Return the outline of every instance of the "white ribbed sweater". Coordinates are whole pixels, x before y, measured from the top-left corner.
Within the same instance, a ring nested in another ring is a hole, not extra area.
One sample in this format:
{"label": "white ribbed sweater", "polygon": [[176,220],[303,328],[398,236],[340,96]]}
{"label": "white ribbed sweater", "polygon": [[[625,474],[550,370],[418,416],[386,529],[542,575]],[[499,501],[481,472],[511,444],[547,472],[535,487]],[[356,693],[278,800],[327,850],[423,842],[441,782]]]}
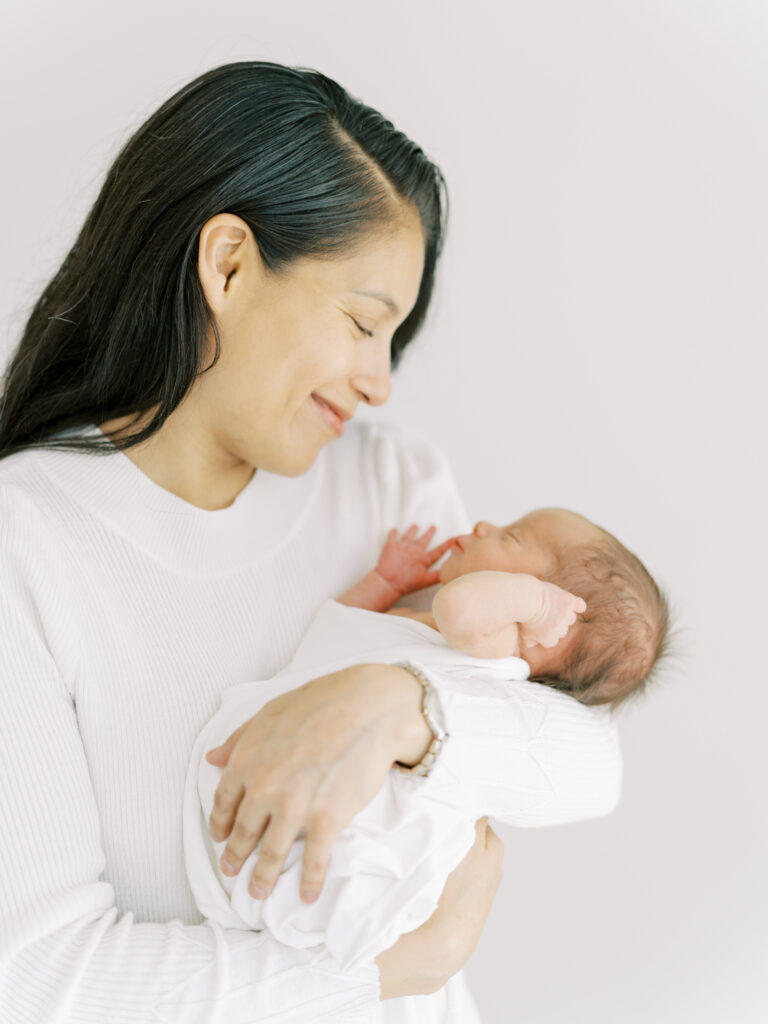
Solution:
{"label": "white ribbed sweater", "polygon": [[[445,460],[427,441],[405,440],[390,426],[350,424],[343,438],[325,448],[309,472],[294,479],[258,471],[229,508],[207,512],[157,486],[121,452],[102,456],[40,450],[23,452],[0,461],[0,840],[0,957],[0,1022],[207,1023],[372,1021],[378,1010],[378,977],[374,962],[343,974],[322,951],[288,950],[265,933],[228,931],[204,921],[193,902],[184,871],[181,816],[185,773],[194,740],[228,685],[273,675],[290,659],[321,600],[344,591],[375,563],[388,528],[435,522],[442,537],[469,527]],[[621,768],[614,726],[574,701],[572,718],[562,718],[552,737],[553,757],[585,765],[592,784],[578,808],[584,817],[609,811],[615,800]]]}

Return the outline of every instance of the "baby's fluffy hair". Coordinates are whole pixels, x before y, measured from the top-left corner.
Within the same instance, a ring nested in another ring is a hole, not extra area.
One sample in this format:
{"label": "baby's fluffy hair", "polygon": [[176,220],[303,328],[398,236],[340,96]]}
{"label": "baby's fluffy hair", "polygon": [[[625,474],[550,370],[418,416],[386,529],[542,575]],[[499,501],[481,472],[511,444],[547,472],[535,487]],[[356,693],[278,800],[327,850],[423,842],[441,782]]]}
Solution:
{"label": "baby's fluffy hair", "polygon": [[609,533],[601,529],[601,538],[590,545],[571,546],[557,552],[558,566],[547,580],[584,599],[588,607],[570,630],[564,652],[565,662],[556,673],[539,674],[536,680],[565,691],[586,705],[610,704],[613,710],[631,696],[640,694],[654,674],[653,669],[668,651],[670,619],[668,599],[638,558]]}

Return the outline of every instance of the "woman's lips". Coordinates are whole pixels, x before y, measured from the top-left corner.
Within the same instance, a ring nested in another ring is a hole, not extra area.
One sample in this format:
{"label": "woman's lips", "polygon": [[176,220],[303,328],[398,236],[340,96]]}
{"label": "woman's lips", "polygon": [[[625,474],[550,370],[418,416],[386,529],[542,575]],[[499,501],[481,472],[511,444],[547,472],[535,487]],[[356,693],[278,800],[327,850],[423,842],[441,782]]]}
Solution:
{"label": "woman's lips", "polygon": [[314,394],[311,396],[316,407],[324,421],[337,436],[342,436],[344,429],[344,423],[341,417],[322,400]]}

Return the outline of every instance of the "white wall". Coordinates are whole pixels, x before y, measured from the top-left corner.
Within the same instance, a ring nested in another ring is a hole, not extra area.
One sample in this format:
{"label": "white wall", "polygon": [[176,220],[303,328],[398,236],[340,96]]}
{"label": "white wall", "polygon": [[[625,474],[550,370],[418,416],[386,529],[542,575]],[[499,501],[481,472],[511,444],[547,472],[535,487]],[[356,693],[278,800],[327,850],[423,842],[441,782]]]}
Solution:
{"label": "white wall", "polygon": [[104,2],[4,0],[0,22],[3,123],[0,365],[11,351],[29,305],[68,249],[120,143],[163,99],[200,72],[230,60],[259,58],[318,67],[388,115],[441,165],[449,182],[453,214],[436,307],[424,337],[405,361],[386,415],[438,438],[450,454],[472,516],[501,520],[546,503],[579,509],[619,535],[669,588],[680,614],[679,656],[649,699],[620,716],[626,779],[621,807],[606,820],[539,831],[501,829],[507,850],[505,880],[469,973],[487,1024],[764,1024],[768,1017],[767,844],[764,741],[768,683],[763,662],[768,564],[765,434],[768,200],[768,4],[759,0],[516,0],[503,3],[334,0],[274,3]]}

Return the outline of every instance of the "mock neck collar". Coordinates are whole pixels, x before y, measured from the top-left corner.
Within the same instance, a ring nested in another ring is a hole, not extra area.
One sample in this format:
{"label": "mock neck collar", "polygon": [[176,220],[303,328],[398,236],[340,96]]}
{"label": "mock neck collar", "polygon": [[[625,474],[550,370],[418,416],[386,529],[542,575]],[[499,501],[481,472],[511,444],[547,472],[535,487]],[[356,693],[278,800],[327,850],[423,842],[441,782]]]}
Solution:
{"label": "mock neck collar", "polygon": [[[114,447],[107,455],[39,449],[40,465],[70,496],[171,569],[193,576],[221,575],[248,566],[275,552],[297,531],[308,516],[325,468],[324,449],[307,472],[297,477],[287,477],[257,469],[230,506],[209,511],[192,504],[153,481],[125,453]],[[57,438],[73,433],[109,439],[95,424],[85,428],[58,433]]]}

